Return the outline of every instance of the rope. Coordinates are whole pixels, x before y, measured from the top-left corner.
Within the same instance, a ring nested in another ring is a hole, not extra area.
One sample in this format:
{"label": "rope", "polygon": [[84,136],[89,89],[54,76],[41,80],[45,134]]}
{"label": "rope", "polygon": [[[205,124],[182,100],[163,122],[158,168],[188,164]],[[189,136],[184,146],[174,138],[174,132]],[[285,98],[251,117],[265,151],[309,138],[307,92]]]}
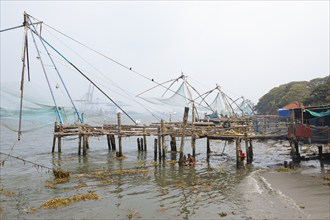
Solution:
{"label": "rope", "polygon": [[41,63],[43,70],[48,86],[50,90],[53,101],[56,107],[56,111],[58,115],[60,120],[60,124],[63,124],[63,120],[60,112],[57,105],[53,92],[51,88],[50,83],[48,77],[46,73],[45,66],[44,68],[43,62],[40,55],[40,52],[37,45],[33,34],[32,33],[34,33],[34,31],[30,29],[31,33],[33,40],[34,43],[38,54],[39,59]]}
{"label": "rope", "polygon": [[[50,125],[54,123],[48,123],[50,124],[46,124],[44,125],[38,126],[23,130],[21,130],[21,133],[26,133],[41,129]],[[2,126],[14,132],[18,132],[18,130],[14,129],[6,124],[6,123],[1,122],[1,126]]]}
{"label": "rope", "polygon": [[[67,88],[57,68],[55,64],[46,47],[44,43],[41,39],[41,37],[38,33],[37,36],[39,36],[39,38],[50,59],[62,83],[69,98],[71,102],[71,104],[72,104],[77,115],[80,122],[82,123],[82,120],[75,105]],[[32,25],[34,29],[35,33],[37,33],[36,30],[35,26],[33,25]],[[32,23],[30,19],[29,17],[29,21]]]}
{"label": "rope", "polygon": [[[43,37],[39,36],[42,41],[43,41],[50,47],[65,60],[75,69],[85,78],[91,83],[104,95],[114,104],[128,117],[136,124],[136,121],[125,111],[112,99],[98,86],[88,77],[77,67],[65,57],[57,50],[44,39]],[[34,31],[30,29],[31,31],[37,35],[38,34]]]}
{"label": "rope", "polygon": [[[18,140],[16,140],[11,147],[9,152],[11,153],[18,142]],[[0,162],[0,163],[3,167],[5,161],[8,159],[8,155],[6,158],[1,161]]]}
{"label": "rope", "polygon": [[[110,57],[101,53],[90,47],[84,44],[77,40],[76,40],[69,36],[45,23],[42,23],[46,26],[60,34],[64,36],[82,46],[87,48],[88,49],[114,63],[144,78],[166,89],[168,88],[161,84],[163,83],[159,83],[152,78],[150,78],[137,71],[133,70],[132,67],[130,67],[121,63]],[[174,93],[176,92],[170,89],[168,90]]]}
{"label": "rope", "polygon": [[[15,159],[23,161],[25,163],[29,163],[34,165],[38,167],[46,168],[47,169],[52,170],[52,168],[39,164],[33,162],[19,157],[18,156],[14,156],[6,153],[0,152],[0,154],[6,155],[7,157],[8,159],[8,157],[15,158]],[[4,165],[5,160],[1,160],[3,161],[0,161],[0,163],[3,167]]]}

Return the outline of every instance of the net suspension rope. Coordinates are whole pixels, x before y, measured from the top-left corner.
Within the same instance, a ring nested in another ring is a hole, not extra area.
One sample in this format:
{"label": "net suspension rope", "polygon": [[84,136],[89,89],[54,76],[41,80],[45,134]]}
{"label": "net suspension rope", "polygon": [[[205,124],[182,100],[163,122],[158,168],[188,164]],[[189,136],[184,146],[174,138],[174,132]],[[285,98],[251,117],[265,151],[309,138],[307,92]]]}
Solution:
{"label": "net suspension rope", "polygon": [[[35,32],[39,38],[42,44],[48,55],[48,56],[51,61],[53,65],[55,70],[56,70],[57,74],[59,77],[65,89],[66,93],[68,96],[70,100],[72,105],[74,108],[75,112],[77,115],[80,122],[83,123],[82,119],[75,105],[67,88],[61,76],[61,75],[58,70],[51,56],[50,55],[49,50],[48,52],[47,48],[44,43],[41,39],[41,37],[36,30],[35,26],[32,24],[32,26]],[[30,18],[29,19],[30,23],[32,23]]]}

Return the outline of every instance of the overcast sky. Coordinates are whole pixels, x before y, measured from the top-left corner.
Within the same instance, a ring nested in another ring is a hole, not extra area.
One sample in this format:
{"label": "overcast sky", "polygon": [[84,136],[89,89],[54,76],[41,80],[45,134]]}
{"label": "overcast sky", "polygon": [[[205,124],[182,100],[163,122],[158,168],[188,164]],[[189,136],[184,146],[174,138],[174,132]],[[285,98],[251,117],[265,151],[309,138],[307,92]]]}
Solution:
{"label": "overcast sky", "polygon": [[[1,0],[1,29],[12,27],[22,24],[24,11],[56,29],[144,75],[148,78],[160,82],[179,77],[182,71],[188,77],[188,81],[202,93],[215,87],[217,83],[225,92],[234,99],[241,96],[251,100],[256,104],[261,96],[274,87],[293,81],[301,81],[329,75],[329,1],[161,1],[17,1],[9,1]],[[81,50],[71,40],[64,43],[81,56],[86,55],[86,60],[97,67],[85,71],[96,77],[96,69],[106,75],[113,84],[110,96],[120,100],[121,90],[114,89],[115,85],[134,95],[138,94],[154,85],[144,78],[86,50]],[[20,80],[23,28],[1,33],[1,82]],[[78,74],[68,70],[68,83],[75,97],[85,93],[89,83],[78,80]],[[41,68],[32,65],[37,59],[31,55],[31,78],[34,83],[42,82]],[[49,42],[60,45],[56,38],[49,34]],[[30,35],[29,48],[35,51]],[[73,58],[78,66],[86,64]],[[48,34],[46,25],[44,35]],[[66,53],[70,58],[72,54]]]}

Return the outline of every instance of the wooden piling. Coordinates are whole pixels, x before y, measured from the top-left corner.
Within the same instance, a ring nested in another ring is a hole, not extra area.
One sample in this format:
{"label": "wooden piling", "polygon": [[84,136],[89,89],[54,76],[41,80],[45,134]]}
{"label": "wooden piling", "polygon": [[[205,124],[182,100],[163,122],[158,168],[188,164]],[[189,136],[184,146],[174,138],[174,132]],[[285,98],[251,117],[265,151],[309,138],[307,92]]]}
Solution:
{"label": "wooden piling", "polygon": [[159,127],[157,128],[158,138],[158,146],[159,160],[160,161],[162,157],[162,151],[161,142],[162,144],[161,139],[161,127]]}
{"label": "wooden piling", "polygon": [[82,137],[83,136],[79,135],[78,146],[78,155],[81,155],[81,147],[82,141]]}
{"label": "wooden piling", "polygon": [[61,147],[62,141],[61,140],[61,136],[58,136],[58,153],[61,153]]}
{"label": "wooden piling", "polygon": [[[252,162],[250,159],[250,150],[248,137],[247,132],[247,126],[245,126],[244,129],[244,136],[245,144],[246,158],[247,164],[253,163]],[[247,121],[246,123],[248,123]]]}
{"label": "wooden piling", "polygon": [[89,149],[89,135],[86,135],[86,140],[87,138],[86,144],[86,148]]}
{"label": "wooden piling", "polygon": [[161,134],[162,150],[162,155],[164,161],[166,156],[165,145],[165,124],[163,119],[161,119]]}
{"label": "wooden piling", "polygon": [[247,163],[250,164],[252,163],[253,159],[253,150],[252,139],[249,139],[249,144],[247,158]]}
{"label": "wooden piling", "polygon": [[185,137],[185,133],[187,121],[188,119],[189,107],[185,107],[184,112],[183,121],[182,126],[183,126],[182,130],[182,134],[180,148],[180,153],[179,164],[181,167],[184,163],[184,149]]}
{"label": "wooden piling", "polygon": [[52,151],[53,154],[55,151],[56,140],[56,136],[54,134],[53,138]]}
{"label": "wooden piling", "polygon": [[191,142],[192,152],[192,157],[196,158],[195,157],[195,151],[196,137],[194,133],[191,138]]}
{"label": "wooden piling", "polygon": [[176,141],[176,137],[173,135],[171,135],[171,142],[170,140],[171,151],[176,152],[177,150]]}
{"label": "wooden piling", "polygon": [[110,135],[110,139],[112,150],[116,151],[114,150],[116,150],[116,145],[115,136],[114,135]]}
{"label": "wooden piling", "polygon": [[210,144],[210,140],[207,136],[207,157],[209,157],[210,152],[211,154]]}
{"label": "wooden piling", "polygon": [[299,163],[301,158],[300,157],[299,148],[299,144],[297,140],[294,141],[294,147],[293,145],[294,150],[293,155],[293,162],[298,163]]}
{"label": "wooden piling", "polygon": [[142,151],[141,150],[140,138],[137,138],[137,143],[138,151]]}
{"label": "wooden piling", "polygon": [[144,149],[144,139],[142,138],[140,138],[140,150],[143,151]]}
{"label": "wooden piling", "polygon": [[122,144],[121,129],[121,114],[119,111],[117,114],[117,118],[118,124],[117,122],[118,128],[118,140],[119,152],[117,154],[118,157],[122,157],[123,156],[122,151]]}
{"label": "wooden piling", "polygon": [[154,161],[158,160],[157,159],[157,145],[158,141],[156,137],[154,140]]}
{"label": "wooden piling", "polygon": [[243,160],[242,162],[241,157],[242,156],[241,153],[241,149],[240,138],[236,138],[236,158],[237,162],[236,164],[237,168],[241,168],[243,164]]}
{"label": "wooden piling", "polygon": [[318,146],[319,155],[319,159],[322,159],[323,157],[323,146],[321,145]]}
{"label": "wooden piling", "polygon": [[111,141],[110,134],[107,134],[106,136],[107,138],[108,150],[111,150]]}
{"label": "wooden piling", "polygon": [[85,134],[83,134],[83,156],[86,156],[87,154],[87,143],[88,139],[87,141],[87,135]]}
{"label": "wooden piling", "polygon": [[56,139],[56,137],[55,133],[57,132],[57,128],[58,122],[55,122],[54,125],[54,133],[53,140],[52,149],[52,153],[56,152],[55,151]]}
{"label": "wooden piling", "polygon": [[143,131],[143,142],[144,144],[140,146],[143,146],[143,149],[141,150],[146,151],[147,149],[147,143],[146,132],[146,128],[144,124]]}

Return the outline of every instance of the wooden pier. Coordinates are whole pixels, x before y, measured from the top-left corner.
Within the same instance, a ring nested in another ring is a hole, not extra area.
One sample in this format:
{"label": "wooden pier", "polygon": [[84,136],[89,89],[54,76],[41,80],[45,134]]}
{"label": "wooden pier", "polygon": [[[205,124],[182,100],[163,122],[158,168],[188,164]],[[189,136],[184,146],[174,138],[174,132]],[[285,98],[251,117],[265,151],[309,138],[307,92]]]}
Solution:
{"label": "wooden pier", "polygon": [[[115,150],[117,157],[123,157],[122,139],[128,137],[137,137],[137,147],[139,151],[146,151],[148,147],[147,136],[155,136],[153,148],[156,160],[158,154],[160,158],[165,158],[167,149],[165,149],[165,137],[169,135],[170,139],[171,152],[176,152],[180,153],[179,165],[183,162],[185,140],[187,136],[191,138],[192,157],[195,157],[196,139],[206,138],[206,153],[208,156],[211,152],[210,147],[210,141],[215,139],[220,140],[228,140],[236,142],[236,152],[237,166],[240,167],[246,157],[246,163],[252,163],[253,159],[253,148],[252,141],[257,139],[260,140],[274,139],[283,140],[287,139],[288,123],[279,121],[275,116],[265,116],[258,119],[250,117],[234,118],[227,118],[214,122],[203,121],[199,122],[188,122],[188,116],[189,108],[185,108],[183,121],[179,122],[166,122],[162,119],[160,123],[152,123],[148,125],[125,125],[121,123],[121,113],[117,113],[117,124],[105,124],[101,126],[94,126],[82,123],[66,125],[61,125],[55,122],[52,151],[54,154],[57,139],[57,152],[61,153],[62,137],[70,136],[74,136],[78,137],[78,155],[86,156],[89,145],[89,137],[94,137],[105,136],[107,141],[109,150]],[[177,151],[176,140],[177,137],[181,138],[179,151]],[[243,140],[246,148],[244,154],[241,145]],[[228,128],[228,122],[230,125]]]}

